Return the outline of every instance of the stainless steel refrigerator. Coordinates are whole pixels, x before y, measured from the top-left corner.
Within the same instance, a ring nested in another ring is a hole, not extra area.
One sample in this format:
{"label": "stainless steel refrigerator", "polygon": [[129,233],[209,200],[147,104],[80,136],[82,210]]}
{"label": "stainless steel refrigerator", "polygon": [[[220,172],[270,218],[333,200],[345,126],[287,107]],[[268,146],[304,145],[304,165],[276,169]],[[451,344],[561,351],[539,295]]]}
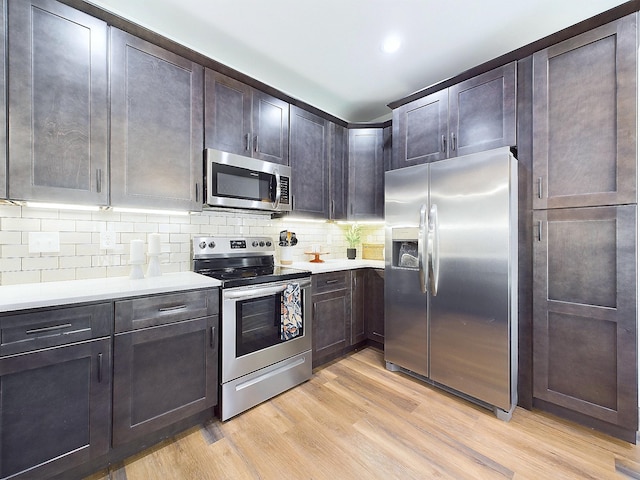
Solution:
{"label": "stainless steel refrigerator", "polygon": [[517,275],[518,243],[517,162],[509,148],[504,148],[390,171],[385,174],[385,359],[388,370],[405,370],[432,384],[444,388],[494,410],[499,419],[509,420],[517,402]]}

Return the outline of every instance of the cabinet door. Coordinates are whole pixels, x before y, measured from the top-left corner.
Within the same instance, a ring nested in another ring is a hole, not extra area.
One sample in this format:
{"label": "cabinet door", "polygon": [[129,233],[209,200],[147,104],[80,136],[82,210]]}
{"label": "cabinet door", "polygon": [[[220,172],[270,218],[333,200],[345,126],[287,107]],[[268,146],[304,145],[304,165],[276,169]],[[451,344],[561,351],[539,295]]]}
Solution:
{"label": "cabinet door", "polygon": [[625,206],[550,210],[534,212],[534,226],[537,231],[534,243],[534,404],[536,398],[634,432],[638,425],[636,326],[637,311],[636,296],[636,205]]}
{"label": "cabinet door", "polygon": [[348,219],[353,220],[376,220],[384,218],[384,173],[382,139],[382,128],[349,129],[349,206]]}
{"label": "cabinet door", "polygon": [[516,61],[504,66],[474,77],[449,88],[449,132],[448,153],[449,157],[459,156],[500,147],[516,145]]}
{"label": "cabinet door", "polygon": [[241,82],[209,69],[205,69],[205,118],[204,122],[205,130],[205,147],[241,155],[251,156],[252,131],[251,127],[252,91],[251,87]]}
{"label": "cabinet door", "polygon": [[366,294],[365,299],[365,316],[367,328],[367,339],[384,344],[384,269],[370,269],[367,273],[365,290]]}
{"label": "cabinet door", "polygon": [[351,271],[352,289],[351,331],[350,345],[355,345],[366,340],[367,336],[366,327],[366,303],[368,299],[368,292],[366,292],[366,276],[367,270],[360,269]]}
{"label": "cabinet door", "polygon": [[0,421],[2,425],[2,434],[0,438],[0,478],[15,478],[22,473],[19,478],[47,478],[107,453],[109,449],[111,414],[111,338],[97,340],[35,351],[29,353],[0,358]]}
{"label": "cabinet door", "polygon": [[113,446],[118,446],[200,412],[217,403],[218,373],[217,359],[218,355],[218,316],[211,316],[159,326],[114,335],[114,394],[113,417]]}
{"label": "cabinet door", "polygon": [[201,66],[136,37],[111,28],[111,56],[112,60],[111,83],[111,204],[115,206],[143,207],[191,210],[200,210],[202,206],[203,153],[202,102],[203,71]]}
{"label": "cabinet door", "polygon": [[291,111],[290,161],[292,172],[292,188],[294,213],[303,213],[307,216],[323,218],[329,218],[329,146],[329,125],[327,121],[302,109],[292,106]]}
{"label": "cabinet door", "polygon": [[108,126],[107,109],[107,27],[105,23],[60,3],[50,0],[11,0],[8,5],[9,59],[9,148],[11,159],[9,166],[9,196],[14,199],[96,204],[106,205],[108,200],[107,151]]}
{"label": "cabinet door", "polygon": [[7,118],[6,77],[6,43],[5,39],[6,31],[5,22],[6,0],[0,0],[0,93],[0,184],[0,199],[7,198],[7,137],[6,133],[7,129]]}
{"label": "cabinet door", "polygon": [[447,157],[448,109],[448,93],[445,89],[402,106],[393,111],[393,151],[392,168],[395,169],[407,166],[421,164],[443,159]]}
{"label": "cabinet door", "polygon": [[637,65],[636,16],[633,14],[538,52],[533,57],[534,98],[533,113],[533,155],[534,209],[636,203],[636,107]]}
{"label": "cabinet door", "polygon": [[289,104],[258,90],[253,90],[252,100],[253,122],[253,157],[263,160],[284,165],[289,165]]}
{"label": "cabinet door", "polygon": [[317,366],[341,355],[350,343],[350,329],[351,301],[350,290],[339,290],[312,296],[313,308],[312,336],[313,354],[313,367]]}
{"label": "cabinet door", "polygon": [[329,196],[330,202],[329,209],[330,219],[337,220],[343,220],[347,218],[348,202],[348,129],[337,124],[330,123],[331,151],[329,160],[330,168],[330,183]]}

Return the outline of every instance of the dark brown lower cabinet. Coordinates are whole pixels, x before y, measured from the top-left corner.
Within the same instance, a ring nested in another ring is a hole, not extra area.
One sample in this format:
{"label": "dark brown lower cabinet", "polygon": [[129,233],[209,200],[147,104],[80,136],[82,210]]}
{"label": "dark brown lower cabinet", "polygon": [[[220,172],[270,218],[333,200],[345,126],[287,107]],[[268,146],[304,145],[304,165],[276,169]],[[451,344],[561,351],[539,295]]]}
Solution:
{"label": "dark brown lower cabinet", "polygon": [[46,478],[82,464],[108,452],[111,417],[111,338],[98,339],[34,351],[0,358],[0,478],[24,479]]}
{"label": "dark brown lower cabinet", "polygon": [[158,430],[213,406],[217,403],[218,383],[217,359],[218,355],[218,316],[215,315],[155,326],[114,335],[113,447],[118,446]]}
{"label": "dark brown lower cabinet", "polygon": [[367,269],[360,269],[351,271],[352,287],[352,300],[351,323],[351,328],[350,345],[355,345],[366,340],[367,336],[366,319],[366,308],[369,295],[366,289]]}
{"label": "dark brown lower cabinet", "polygon": [[622,205],[590,208],[575,208],[535,211],[534,216],[534,339],[534,405],[634,442],[638,427],[637,314],[636,279],[636,205]]}
{"label": "dark brown lower cabinet", "polygon": [[367,269],[365,288],[365,315],[366,321],[367,339],[382,345],[384,344],[384,269]]}
{"label": "dark brown lower cabinet", "polygon": [[351,296],[349,290],[341,290],[312,296],[313,306],[313,367],[317,366],[341,355],[350,342],[350,324]]}

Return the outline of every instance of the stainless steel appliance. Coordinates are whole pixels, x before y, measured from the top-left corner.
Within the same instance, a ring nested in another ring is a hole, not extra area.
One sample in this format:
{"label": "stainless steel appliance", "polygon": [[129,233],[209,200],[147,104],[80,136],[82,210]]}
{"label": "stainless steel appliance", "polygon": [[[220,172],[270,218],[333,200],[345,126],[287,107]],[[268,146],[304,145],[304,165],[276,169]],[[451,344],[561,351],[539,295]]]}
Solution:
{"label": "stainless steel appliance", "polygon": [[[222,282],[221,295],[222,314],[221,325],[221,395],[219,406],[221,419],[226,420],[310,378],[312,369],[311,334],[311,272],[302,270],[281,267],[274,264],[274,245],[271,239],[266,237],[231,238],[221,237],[195,237],[192,243],[194,271],[218,279]],[[299,286],[300,325],[292,339],[284,339],[282,333],[283,292],[289,287]]]}
{"label": "stainless steel appliance", "polygon": [[517,401],[517,161],[506,147],[480,153],[386,172],[385,179],[385,361],[389,370],[406,370],[435,385],[445,388],[493,409],[499,418],[509,420]]}
{"label": "stainless steel appliance", "polygon": [[205,149],[205,194],[206,204],[213,206],[273,211],[277,212],[286,211],[291,211],[290,193],[291,167],[213,149]]}

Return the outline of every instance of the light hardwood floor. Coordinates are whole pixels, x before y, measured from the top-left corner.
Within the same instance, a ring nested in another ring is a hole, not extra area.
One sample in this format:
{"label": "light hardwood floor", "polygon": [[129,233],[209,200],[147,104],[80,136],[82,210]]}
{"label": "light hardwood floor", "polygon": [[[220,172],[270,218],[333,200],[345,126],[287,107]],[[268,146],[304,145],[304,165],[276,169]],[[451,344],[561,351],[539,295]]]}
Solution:
{"label": "light hardwood floor", "polygon": [[216,421],[191,429],[175,438],[111,468],[91,476],[90,480],[209,479],[433,479],[609,479],[640,478],[640,448],[544,413],[517,408],[511,421],[506,423],[495,418],[491,412],[427,385],[404,374],[388,372],[384,367],[383,353],[368,347],[316,370],[311,380],[224,423]]}

